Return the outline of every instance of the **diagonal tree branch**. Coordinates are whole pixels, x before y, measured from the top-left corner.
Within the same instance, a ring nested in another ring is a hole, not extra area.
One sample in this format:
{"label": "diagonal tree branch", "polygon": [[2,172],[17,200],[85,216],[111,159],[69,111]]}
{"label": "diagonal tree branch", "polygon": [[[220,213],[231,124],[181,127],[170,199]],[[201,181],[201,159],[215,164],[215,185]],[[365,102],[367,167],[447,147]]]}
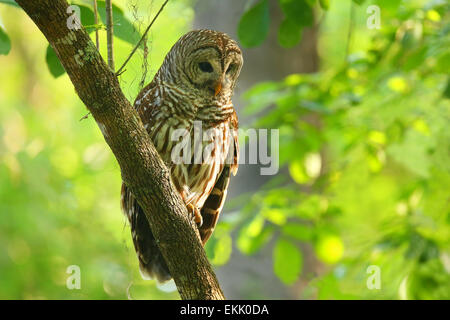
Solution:
{"label": "diagonal tree branch", "polygon": [[201,244],[195,223],[188,218],[187,211],[180,196],[176,191],[170,179],[170,174],[150,140],[137,113],[121,91],[117,78],[101,57],[95,46],[84,29],[76,30],[69,30],[66,23],[69,16],[66,12],[68,4],[65,0],[17,0],[17,2],[34,22],[52,46],[70,78],[78,95],[92,114],[117,160],[120,166],[123,180],[134,194],[145,213],[158,244],[176,284],[182,299],[225,299]]}

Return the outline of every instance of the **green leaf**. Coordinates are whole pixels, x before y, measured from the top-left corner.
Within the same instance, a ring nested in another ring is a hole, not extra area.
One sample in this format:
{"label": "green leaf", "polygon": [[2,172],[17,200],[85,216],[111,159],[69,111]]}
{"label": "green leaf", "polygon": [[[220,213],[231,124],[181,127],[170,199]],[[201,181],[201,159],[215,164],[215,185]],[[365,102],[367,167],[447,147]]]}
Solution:
{"label": "green leaf", "polygon": [[82,5],[78,5],[80,9],[80,17],[82,25],[84,26],[89,33],[94,31],[96,29],[93,27],[95,23],[95,19],[93,10],[86,6]]}
{"label": "green leaf", "polygon": [[329,0],[319,0],[319,3],[322,9],[327,10],[329,9]]}
{"label": "green leaf", "polygon": [[14,0],[0,0],[0,3],[2,3],[17,7],[21,8],[20,7]]}
{"label": "green leaf", "polygon": [[287,210],[285,210],[278,208],[266,208],[262,210],[262,215],[269,221],[277,225],[283,225],[286,223],[288,212],[287,214]]}
{"label": "green leaf", "polygon": [[338,262],[342,257],[344,253],[344,245],[342,239],[338,236],[331,234],[327,234],[325,233],[320,235],[318,240],[315,246],[315,251],[318,259],[325,263],[330,264],[334,264]]}
{"label": "green leaf", "polygon": [[360,5],[364,3],[366,1],[364,0],[354,0],[352,1],[358,5]]}
{"label": "green leaf", "polygon": [[[272,238],[273,234],[273,228],[267,227],[261,230],[256,230],[260,228],[254,222],[249,225],[241,229],[236,243],[239,250],[243,253],[247,255],[253,254],[263,247]],[[260,222],[255,222],[257,224]]]}
{"label": "green leaf", "polygon": [[[140,40],[141,36],[137,29],[134,26],[125,16],[123,10],[113,4],[113,23],[114,36],[131,44],[134,45]],[[105,3],[104,1],[98,1],[98,11],[102,21],[106,25],[106,20]]]}
{"label": "green leaf", "polygon": [[299,160],[292,162],[289,167],[289,172],[294,181],[298,183],[299,184],[304,184],[308,182],[311,178],[307,175],[305,167],[303,162]]}
{"label": "green leaf", "polygon": [[269,26],[270,20],[269,11],[268,0],[261,0],[261,1],[244,13],[239,23],[238,28],[238,36],[244,47],[252,47],[260,45],[266,38],[268,34],[269,30]]}
{"label": "green leaf", "polygon": [[303,263],[303,258],[301,253],[295,245],[288,241],[283,239],[279,239],[276,244],[274,248],[273,255],[273,264],[274,272],[281,281],[286,284],[292,284],[297,281],[302,269]]}
{"label": "green leaf", "polygon": [[300,42],[302,35],[302,27],[300,26],[293,20],[288,18],[288,19],[283,20],[280,26],[278,34],[278,40],[281,46],[286,48],[290,48],[294,46]]}
{"label": "green leaf", "polygon": [[311,6],[304,0],[279,0],[279,3],[285,16],[299,27],[310,26],[313,24],[314,19],[313,10]]}
{"label": "green leaf", "polygon": [[9,37],[4,31],[0,25],[0,55],[6,55],[10,52],[11,48],[11,42]]}
{"label": "green leaf", "polygon": [[232,252],[232,239],[230,235],[227,233],[223,233],[225,234],[220,235],[215,243],[213,251],[214,253],[213,257],[211,261],[214,265],[218,266],[223,265],[228,262]]}
{"label": "green leaf", "polygon": [[53,49],[49,44],[46,51],[46,59],[47,65],[51,74],[56,78],[60,76],[65,73],[65,70],[61,64],[56,54]]}

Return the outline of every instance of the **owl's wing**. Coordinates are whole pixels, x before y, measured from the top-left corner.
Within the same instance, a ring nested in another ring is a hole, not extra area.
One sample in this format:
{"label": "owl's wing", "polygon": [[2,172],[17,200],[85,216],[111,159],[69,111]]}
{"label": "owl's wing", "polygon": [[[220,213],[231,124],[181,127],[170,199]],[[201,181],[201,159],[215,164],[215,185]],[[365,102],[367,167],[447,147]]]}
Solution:
{"label": "owl's wing", "polygon": [[123,211],[127,217],[129,222],[134,246],[139,262],[139,267],[141,274],[144,279],[152,279],[156,278],[159,282],[163,282],[172,279],[166,263],[158,247],[149,225],[148,221],[143,210],[139,205],[137,201],[126,185],[122,182],[121,198],[122,196],[121,206]]}
{"label": "owl's wing", "polygon": [[231,174],[236,175],[238,168],[239,147],[238,140],[238,122],[236,113],[233,113],[233,116],[230,121],[230,125],[232,133],[232,139],[229,151],[234,153],[231,155],[232,159],[231,163],[226,163],[215,184],[212,190],[201,209],[201,214],[203,221],[203,223],[199,229],[199,232],[204,245],[210,237],[217,223],[219,216],[224,204],[226,197]]}

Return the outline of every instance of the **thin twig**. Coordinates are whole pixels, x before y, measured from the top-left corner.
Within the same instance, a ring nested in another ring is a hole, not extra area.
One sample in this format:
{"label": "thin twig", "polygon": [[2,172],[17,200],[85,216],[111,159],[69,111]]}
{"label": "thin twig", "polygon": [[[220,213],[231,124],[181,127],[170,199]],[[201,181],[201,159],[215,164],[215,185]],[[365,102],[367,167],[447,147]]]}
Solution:
{"label": "thin twig", "polygon": [[87,114],[82,117],[79,121],[81,121],[88,118],[91,113],[92,112],[88,112]]}
{"label": "thin twig", "polygon": [[[98,11],[97,0],[93,0],[94,12],[94,17],[95,25],[98,25]],[[99,49],[99,37],[98,28],[96,28],[95,32],[96,40],[96,45],[98,51]]]}
{"label": "thin twig", "polygon": [[147,35],[144,41],[144,50],[143,57],[142,68],[143,70],[141,79],[139,85],[139,90],[141,90],[144,88],[148,70],[148,52],[147,39]]}
{"label": "thin twig", "polygon": [[132,51],[123,64],[116,73],[116,75],[120,74],[122,70],[128,62],[139,47],[144,39],[146,39],[147,34],[151,27],[158,17],[168,2],[170,0],[166,0],[162,5],[158,12],[149,25],[146,29],[143,35],[137,44]]}
{"label": "thin twig", "polygon": [[107,49],[108,63],[109,67],[112,69],[113,73],[115,69],[114,65],[113,44],[113,20],[112,5],[112,1],[110,0],[105,0],[106,14],[107,36]]}
{"label": "thin twig", "polygon": [[124,73],[127,69],[122,70],[121,72],[117,72],[116,75],[117,76],[119,76]]}

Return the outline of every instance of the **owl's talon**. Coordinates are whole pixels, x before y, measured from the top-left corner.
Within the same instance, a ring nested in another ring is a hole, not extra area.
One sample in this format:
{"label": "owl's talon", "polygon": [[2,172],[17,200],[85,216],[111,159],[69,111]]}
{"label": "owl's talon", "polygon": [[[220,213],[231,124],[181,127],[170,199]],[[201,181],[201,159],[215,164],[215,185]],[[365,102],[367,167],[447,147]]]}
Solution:
{"label": "owl's talon", "polygon": [[187,207],[190,219],[193,219],[199,228],[203,223],[203,219],[200,212],[199,208],[198,208],[192,204],[188,204]]}

